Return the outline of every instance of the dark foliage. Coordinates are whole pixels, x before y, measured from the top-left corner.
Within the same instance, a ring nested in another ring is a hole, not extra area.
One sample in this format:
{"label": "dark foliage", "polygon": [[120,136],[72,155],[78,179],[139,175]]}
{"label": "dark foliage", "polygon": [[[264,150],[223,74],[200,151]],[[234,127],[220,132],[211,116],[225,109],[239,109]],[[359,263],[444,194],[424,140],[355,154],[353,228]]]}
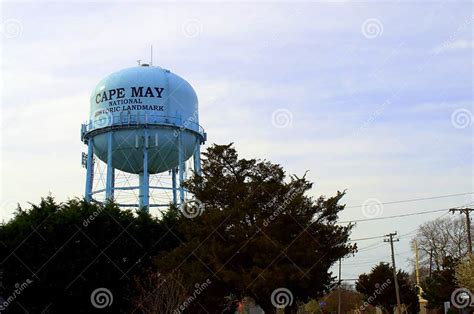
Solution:
{"label": "dark foliage", "polygon": [[203,177],[195,176],[187,183],[187,187],[198,199],[185,210],[195,213],[205,208],[200,216],[182,221],[179,228],[185,239],[184,243],[170,253],[159,257],[156,262],[161,268],[170,271],[178,270],[186,275],[185,279],[190,286],[210,279],[212,283],[189,308],[192,313],[221,312],[223,308],[216,308],[226,296],[232,295],[239,299],[251,296],[268,314],[276,311],[271,302],[271,294],[276,288],[284,287],[290,290],[293,296],[293,306],[286,308],[287,312],[295,310],[297,302],[304,302],[320,296],[332,280],[332,274],[327,270],[340,258],[354,251],[355,247],[347,243],[352,226],[337,226],[338,213],[345,207],[338,203],[345,193],[338,192],[335,197],[313,199],[305,194],[313,185],[304,178],[293,176],[287,178],[281,166],[269,162],[252,159],[240,159],[232,145],[214,145],[205,153],[202,167]]}
{"label": "dark foliage", "polygon": [[[395,287],[393,275],[393,268],[386,263],[380,263],[379,265],[375,266],[369,274],[361,274],[356,284],[356,290],[364,295],[365,304],[376,305],[382,307],[385,313],[393,313],[393,309],[397,306]],[[397,276],[399,287],[401,303],[406,305],[408,313],[418,313],[419,309],[418,297],[413,283],[410,281],[408,273],[398,270]]]}
{"label": "dark foliage", "polygon": [[[88,313],[98,310],[92,306],[90,298],[92,292],[98,288],[107,288],[113,293],[113,305],[99,311],[114,313],[127,312],[130,302],[129,297],[131,293],[129,290],[131,278],[151,266],[151,258],[163,250],[169,250],[177,246],[178,240],[169,230],[175,222],[176,218],[169,214],[161,222],[145,213],[134,214],[127,210],[121,210],[112,203],[104,207],[77,200],[72,200],[64,204],[56,204],[51,197],[47,197],[38,205],[34,205],[28,210],[18,210],[14,219],[0,227],[0,268],[3,272],[3,287],[0,294],[4,299],[15,296],[14,301],[7,306],[5,312],[22,313],[26,310],[30,313]],[[28,280],[32,282],[16,296],[15,285],[21,285]]]}
{"label": "dark foliage", "polygon": [[[336,226],[339,212],[345,207],[339,203],[344,194],[339,191],[335,197],[313,199],[306,194],[313,185],[303,177],[287,177],[280,166],[269,162],[252,159],[239,159],[231,145],[215,145],[208,149],[202,164],[203,176],[195,176],[185,185],[198,199],[186,207],[183,213],[171,206],[160,220],[145,213],[119,209],[115,204],[100,206],[75,199],[59,205],[49,196],[27,210],[19,209],[13,219],[0,227],[0,270],[3,274],[0,296],[11,301],[4,312],[19,313],[86,313],[96,312],[109,313],[133,312],[138,302],[145,307],[153,303],[146,298],[148,293],[159,302],[160,295],[173,295],[177,301],[185,294],[189,303],[184,311],[191,313],[234,313],[238,302],[245,297],[251,297],[269,313],[276,312],[270,298],[273,290],[283,287],[291,291],[293,302],[285,311],[295,311],[297,303],[320,297],[334,278],[328,270],[337,260],[355,251],[355,245],[347,244],[352,225]],[[97,310],[91,303],[91,293],[98,288],[107,288],[113,295],[112,306]],[[178,278],[184,292],[168,290],[157,293],[152,283],[167,283],[160,278]],[[147,272],[155,274],[157,279],[145,281],[138,293],[134,288],[137,279],[146,277]],[[190,210],[200,211],[205,208],[202,214],[192,219],[186,213]]]}
{"label": "dark foliage", "polygon": [[426,278],[422,285],[424,293],[423,296],[429,302],[428,304],[430,308],[444,309],[444,302],[451,300],[451,293],[458,288],[456,284],[455,277],[455,268],[457,264],[457,260],[450,257],[447,257],[442,261],[440,269],[433,272],[431,277]]}

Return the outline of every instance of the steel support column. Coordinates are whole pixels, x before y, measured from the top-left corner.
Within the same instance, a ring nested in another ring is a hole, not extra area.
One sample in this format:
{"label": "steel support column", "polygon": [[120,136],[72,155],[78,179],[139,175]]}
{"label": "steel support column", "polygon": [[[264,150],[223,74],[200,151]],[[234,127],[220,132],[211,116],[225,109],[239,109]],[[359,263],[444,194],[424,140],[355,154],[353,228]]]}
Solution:
{"label": "steel support column", "polygon": [[85,196],[85,200],[89,203],[92,199],[92,190],[94,173],[93,152],[94,154],[93,144],[93,140],[92,138],[88,140],[88,150],[87,154],[86,171],[86,177]]}
{"label": "steel support column", "polygon": [[201,170],[200,151],[200,145],[201,143],[200,138],[196,138],[196,143],[194,151],[193,159],[194,163],[194,171],[197,175],[201,176]]}
{"label": "steel support column", "polygon": [[114,133],[110,132],[108,133],[108,137],[107,144],[108,142],[107,161],[107,165],[106,184],[106,200],[113,200],[114,194],[114,170],[112,165],[113,151],[113,134]]}
{"label": "steel support column", "polygon": [[176,207],[177,203],[177,190],[176,173],[176,168],[174,168],[171,170],[172,180],[172,189],[173,199],[173,203]]}
{"label": "steel support column", "polygon": [[183,183],[184,183],[185,162],[184,157],[184,150],[182,136],[182,132],[180,132],[178,136],[178,148],[179,176],[179,187],[180,203],[180,207],[183,208],[184,204],[184,199],[185,199]]}
{"label": "steel support column", "polygon": [[149,142],[147,129],[144,130],[143,153],[143,172],[139,172],[139,184],[140,188],[139,195],[139,206],[141,210],[148,212],[149,208],[149,183],[148,160],[148,148]]}

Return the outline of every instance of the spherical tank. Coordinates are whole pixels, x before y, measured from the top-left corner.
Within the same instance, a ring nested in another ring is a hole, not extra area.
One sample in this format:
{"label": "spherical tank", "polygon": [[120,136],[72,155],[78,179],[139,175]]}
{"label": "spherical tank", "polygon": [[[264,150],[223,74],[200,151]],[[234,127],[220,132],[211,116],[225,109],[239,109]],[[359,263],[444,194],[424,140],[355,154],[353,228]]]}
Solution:
{"label": "spherical tank", "polygon": [[126,172],[135,174],[143,172],[143,146],[148,147],[148,173],[159,173],[176,167],[179,162],[178,143],[182,142],[183,155],[185,160],[191,157],[196,146],[200,144],[200,140],[203,133],[202,129],[199,125],[197,96],[190,84],[182,78],[168,70],[156,66],[142,65],[137,67],[127,68],[111,74],[99,82],[93,91],[90,100],[90,118],[87,131],[93,141],[94,153],[102,161],[107,162],[108,153],[112,150],[112,167]]}

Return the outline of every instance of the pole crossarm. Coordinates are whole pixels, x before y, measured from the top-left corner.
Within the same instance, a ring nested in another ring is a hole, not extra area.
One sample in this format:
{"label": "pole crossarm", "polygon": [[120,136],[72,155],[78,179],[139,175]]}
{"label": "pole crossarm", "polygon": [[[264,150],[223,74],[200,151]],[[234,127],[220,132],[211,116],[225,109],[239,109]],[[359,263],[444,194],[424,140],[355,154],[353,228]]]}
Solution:
{"label": "pole crossarm", "polygon": [[467,239],[468,249],[468,253],[471,254],[473,253],[472,241],[471,232],[471,223],[470,214],[474,209],[472,208],[451,208],[449,211],[454,214],[454,213],[458,212],[461,214],[465,214],[466,218]]}

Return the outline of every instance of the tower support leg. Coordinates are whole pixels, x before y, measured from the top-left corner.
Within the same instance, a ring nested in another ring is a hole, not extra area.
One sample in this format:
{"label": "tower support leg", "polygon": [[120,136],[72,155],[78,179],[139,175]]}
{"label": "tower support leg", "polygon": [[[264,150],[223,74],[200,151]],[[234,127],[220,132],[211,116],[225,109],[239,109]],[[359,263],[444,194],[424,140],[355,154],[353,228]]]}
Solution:
{"label": "tower support leg", "polygon": [[140,188],[139,193],[139,206],[141,210],[148,212],[149,208],[149,183],[148,160],[148,133],[146,129],[144,132],[143,155],[143,172],[139,172],[139,184]]}
{"label": "tower support leg", "polygon": [[108,139],[107,164],[106,185],[106,200],[109,201],[113,200],[114,194],[114,170],[112,166],[112,160],[113,156],[112,151],[113,144],[112,143],[113,137],[113,133],[109,131],[108,135]]}
{"label": "tower support leg", "polygon": [[200,139],[197,139],[194,151],[193,162],[194,160],[194,170],[197,175],[201,176],[201,169],[200,150]]}
{"label": "tower support leg", "polygon": [[93,146],[93,140],[92,138],[88,140],[88,150],[87,154],[86,171],[86,179],[85,196],[85,200],[89,203],[92,199],[92,190],[93,182],[94,170],[93,155],[94,151]]}
{"label": "tower support leg", "polygon": [[177,190],[176,173],[176,168],[174,168],[171,170],[172,180],[172,187],[173,199],[173,203],[176,207],[177,203]]}
{"label": "tower support leg", "polygon": [[180,132],[178,136],[178,152],[179,172],[179,187],[180,203],[180,207],[183,208],[184,204],[184,198],[185,200],[184,193],[184,189],[183,185],[184,181],[185,163],[184,158],[184,150],[182,136],[182,132]]}

